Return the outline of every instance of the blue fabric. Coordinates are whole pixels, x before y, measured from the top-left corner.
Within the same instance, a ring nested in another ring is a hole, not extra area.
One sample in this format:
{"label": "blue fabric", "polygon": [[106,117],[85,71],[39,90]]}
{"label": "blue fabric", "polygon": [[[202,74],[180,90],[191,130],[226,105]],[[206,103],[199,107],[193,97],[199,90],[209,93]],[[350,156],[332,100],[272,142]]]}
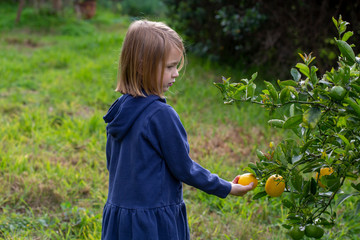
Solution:
{"label": "blue fabric", "polygon": [[189,157],[189,146],[186,132],[175,110],[167,104],[165,99],[152,95],[145,97],[133,97],[129,95],[123,95],[113,103],[104,119],[107,124],[107,143],[106,148],[107,166],[109,173],[109,185],[107,202],[104,207],[102,229],[102,239],[135,239],[144,240],[148,239],[179,240],[190,239],[185,207],[182,194],[182,182],[219,197],[224,198],[228,195],[231,189],[231,184],[206,170]]}

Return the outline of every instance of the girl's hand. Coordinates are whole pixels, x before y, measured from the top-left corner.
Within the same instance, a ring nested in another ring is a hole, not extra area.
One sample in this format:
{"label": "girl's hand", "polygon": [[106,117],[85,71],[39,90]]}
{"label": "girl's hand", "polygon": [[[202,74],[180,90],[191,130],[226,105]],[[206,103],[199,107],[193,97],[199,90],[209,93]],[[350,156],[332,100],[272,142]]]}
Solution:
{"label": "girl's hand", "polygon": [[231,182],[230,182],[232,186],[231,189],[230,194],[236,196],[242,196],[246,194],[247,192],[251,190],[254,184],[253,182],[248,185],[245,186],[238,184],[238,180],[240,176],[239,175],[235,177],[235,179]]}

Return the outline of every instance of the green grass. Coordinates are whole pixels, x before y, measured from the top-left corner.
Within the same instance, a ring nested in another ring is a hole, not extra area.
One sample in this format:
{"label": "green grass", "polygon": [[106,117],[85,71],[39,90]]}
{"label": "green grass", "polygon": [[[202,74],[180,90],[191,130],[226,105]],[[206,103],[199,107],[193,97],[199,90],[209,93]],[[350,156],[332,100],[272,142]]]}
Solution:
{"label": "green grass", "polygon": [[[105,124],[102,119],[109,106],[120,95],[114,92],[120,48],[130,19],[99,9],[97,17],[90,21],[81,21],[74,18],[69,10],[65,14],[68,18],[46,15],[38,16],[31,7],[24,9],[22,21],[18,26],[13,23],[16,7],[3,4],[0,9],[0,110],[0,238],[11,239],[99,239],[101,231],[101,216],[107,193],[107,175],[105,155]],[[224,105],[218,91],[212,83],[220,80],[223,74],[238,79],[247,77],[252,73],[227,68],[189,55],[185,73],[167,94],[168,103],[176,109],[189,135],[192,157],[205,167],[231,181],[250,162],[256,162],[256,148],[266,149],[269,141],[279,142],[284,133],[275,132],[267,126],[267,115],[261,108],[246,104],[239,107]],[[189,186],[184,187],[184,197],[187,207],[192,239],[286,239],[285,229],[281,227],[281,220],[286,217],[286,210],[281,208],[280,199],[264,199],[252,201],[253,192],[242,198],[230,197],[223,199],[208,195]],[[353,203],[349,201],[341,210],[340,225],[327,234],[327,239],[342,239],[358,219],[349,213]]]}

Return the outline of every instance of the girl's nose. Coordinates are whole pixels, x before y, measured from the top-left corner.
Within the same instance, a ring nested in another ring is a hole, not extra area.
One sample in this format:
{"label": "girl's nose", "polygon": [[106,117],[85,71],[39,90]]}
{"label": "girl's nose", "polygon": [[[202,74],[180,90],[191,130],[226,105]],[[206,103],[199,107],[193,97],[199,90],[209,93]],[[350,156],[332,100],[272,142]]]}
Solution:
{"label": "girl's nose", "polygon": [[175,78],[179,76],[179,73],[177,69],[175,69],[175,70],[172,77]]}

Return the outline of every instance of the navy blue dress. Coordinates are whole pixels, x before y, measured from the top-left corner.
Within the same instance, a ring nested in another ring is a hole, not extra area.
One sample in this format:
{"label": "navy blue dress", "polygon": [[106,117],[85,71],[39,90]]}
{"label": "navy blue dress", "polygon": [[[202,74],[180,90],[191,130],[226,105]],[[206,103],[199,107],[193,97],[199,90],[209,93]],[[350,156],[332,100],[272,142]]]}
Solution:
{"label": "navy blue dress", "polygon": [[219,197],[224,198],[228,195],[231,189],[231,184],[206,170],[189,157],[189,146],[186,132],[175,110],[167,104],[165,99],[152,95],[145,97],[133,97],[129,95],[123,95],[113,103],[104,119],[107,124],[107,143],[106,147],[107,167],[109,174],[109,181],[108,198],[103,210],[102,231],[102,240],[125,240],[129,239],[140,240],[152,239],[161,240],[183,240],[190,239],[185,205],[183,201],[182,190],[182,182]]}

